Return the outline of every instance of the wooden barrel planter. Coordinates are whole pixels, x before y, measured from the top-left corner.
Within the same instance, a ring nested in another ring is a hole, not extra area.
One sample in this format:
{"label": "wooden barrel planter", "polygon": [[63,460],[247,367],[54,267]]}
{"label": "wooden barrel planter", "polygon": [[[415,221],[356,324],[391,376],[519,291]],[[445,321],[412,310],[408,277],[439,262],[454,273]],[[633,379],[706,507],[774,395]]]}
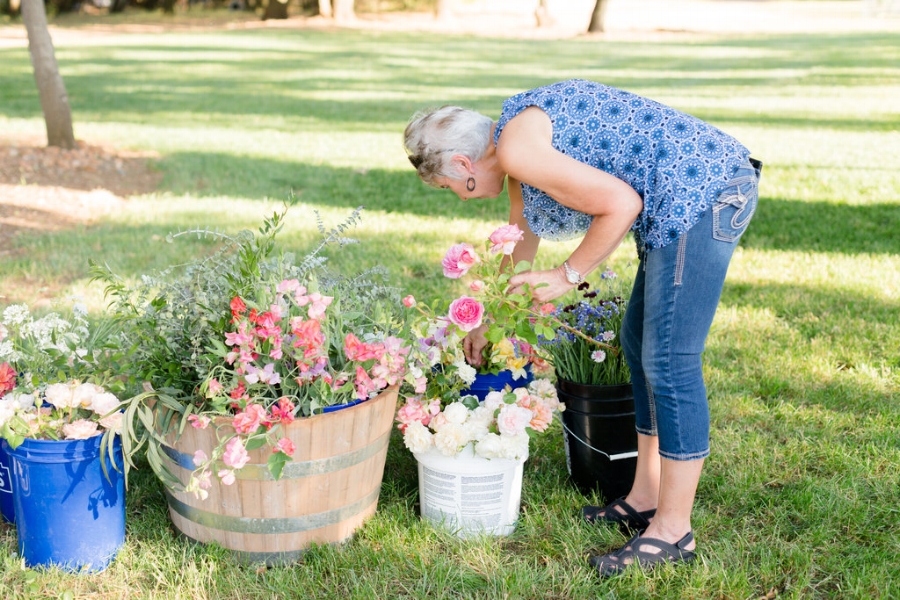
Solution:
{"label": "wooden barrel planter", "polygon": [[[235,473],[237,481],[230,486],[223,485],[214,475],[208,499],[200,500],[191,493],[166,492],[170,516],[175,528],[186,537],[201,543],[214,542],[232,551],[240,561],[250,563],[264,562],[269,565],[294,563],[311,544],[331,544],[345,542],[375,512],[381,486],[389,440],[396,412],[398,392],[396,387],[387,390],[375,398],[344,409],[297,420],[281,429],[280,435],[291,439],[297,448],[292,461],[285,466],[280,480],[274,480],[266,465],[271,448],[265,447],[250,452],[251,461]],[[171,461],[172,471],[186,484],[194,467],[191,459],[198,448],[210,455],[216,444],[216,434],[213,427],[204,430],[187,427],[178,440],[172,434],[164,451]]]}

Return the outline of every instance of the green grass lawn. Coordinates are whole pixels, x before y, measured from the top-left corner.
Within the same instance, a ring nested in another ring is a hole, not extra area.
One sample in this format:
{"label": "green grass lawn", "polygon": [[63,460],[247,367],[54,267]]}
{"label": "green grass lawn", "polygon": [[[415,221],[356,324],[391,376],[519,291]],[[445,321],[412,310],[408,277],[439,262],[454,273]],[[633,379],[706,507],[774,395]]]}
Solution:
{"label": "green grass lawn", "polygon": [[[330,225],[339,223],[359,204],[366,207],[355,245],[331,253],[332,264],[347,270],[384,264],[397,285],[422,298],[450,293],[453,283],[441,276],[439,260],[450,243],[481,240],[506,218],[505,198],[461,204],[450,192],[428,189],[415,178],[402,149],[402,130],[414,109],[455,102],[497,117],[501,100],[519,91],[567,77],[593,78],[662,101],[712,122],[742,140],[765,165],[758,212],[735,256],[705,355],[713,426],[711,450],[693,514],[700,558],[690,567],[599,581],[585,559],[623,544],[624,536],[609,528],[592,529],[578,522],[579,507],[602,499],[583,496],[568,484],[560,430],[539,438],[526,465],[520,525],[510,538],[461,541],[420,521],[415,460],[393,437],[378,512],[348,545],[312,549],[296,567],[263,569],[236,565],[222,549],[194,546],[172,536],[160,483],[144,468],[130,481],[126,545],[107,572],[89,577],[26,570],[17,556],[15,529],[0,526],[0,596],[7,598],[749,598],[900,598],[900,477],[900,38],[894,33],[661,37],[655,41],[592,40],[540,41],[368,32],[267,29],[157,34],[109,34],[56,48],[70,97],[77,138],[158,151],[163,181],[157,193],[128,199],[125,209],[90,227],[17,238],[18,253],[0,258],[0,286],[6,302],[29,300],[44,287],[85,296],[95,311],[103,310],[102,289],[88,281],[88,258],[106,261],[115,271],[135,277],[212,249],[206,240],[163,241],[168,233],[199,225],[227,230],[254,228],[293,190],[301,198],[281,241],[300,252],[316,240],[315,210]],[[41,134],[43,122],[27,49],[0,49],[0,129],[13,134]],[[547,243],[537,265],[558,265],[574,245]],[[610,261],[618,269],[636,259],[630,237]]]}

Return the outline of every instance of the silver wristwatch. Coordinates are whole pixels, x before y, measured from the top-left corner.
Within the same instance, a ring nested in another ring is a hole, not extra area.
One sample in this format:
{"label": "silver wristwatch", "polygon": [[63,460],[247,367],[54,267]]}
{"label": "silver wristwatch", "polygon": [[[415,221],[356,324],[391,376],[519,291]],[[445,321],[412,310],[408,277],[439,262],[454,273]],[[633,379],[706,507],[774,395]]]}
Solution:
{"label": "silver wristwatch", "polygon": [[566,278],[571,285],[577,285],[583,282],[584,280],[583,276],[576,270],[569,265],[567,261],[564,261],[563,265],[565,272]]}

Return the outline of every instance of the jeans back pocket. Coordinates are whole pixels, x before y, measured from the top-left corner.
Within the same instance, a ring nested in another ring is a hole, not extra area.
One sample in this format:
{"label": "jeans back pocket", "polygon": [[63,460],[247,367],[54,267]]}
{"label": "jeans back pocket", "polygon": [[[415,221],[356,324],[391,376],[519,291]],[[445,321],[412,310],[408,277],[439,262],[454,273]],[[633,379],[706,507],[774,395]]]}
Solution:
{"label": "jeans back pocket", "polygon": [[721,193],[713,206],[713,235],[714,239],[726,242],[734,242],[741,236],[746,229],[756,209],[758,201],[758,179],[754,171],[750,169],[741,169],[733,180],[728,183],[728,187]]}

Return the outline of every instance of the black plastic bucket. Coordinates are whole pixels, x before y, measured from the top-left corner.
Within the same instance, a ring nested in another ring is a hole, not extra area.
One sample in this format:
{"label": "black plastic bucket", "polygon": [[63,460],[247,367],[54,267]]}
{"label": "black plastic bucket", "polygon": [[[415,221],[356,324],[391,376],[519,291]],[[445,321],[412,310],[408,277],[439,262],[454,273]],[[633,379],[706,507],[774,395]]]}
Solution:
{"label": "black plastic bucket", "polygon": [[634,402],[631,384],[617,385],[581,385],[560,379],[557,384],[559,400],[565,403],[565,410],[561,413],[568,472],[572,482],[585,494],[598,490],[607,502],[627,494],[632,487],[637,461],[637,435],[635,429]]}

